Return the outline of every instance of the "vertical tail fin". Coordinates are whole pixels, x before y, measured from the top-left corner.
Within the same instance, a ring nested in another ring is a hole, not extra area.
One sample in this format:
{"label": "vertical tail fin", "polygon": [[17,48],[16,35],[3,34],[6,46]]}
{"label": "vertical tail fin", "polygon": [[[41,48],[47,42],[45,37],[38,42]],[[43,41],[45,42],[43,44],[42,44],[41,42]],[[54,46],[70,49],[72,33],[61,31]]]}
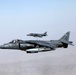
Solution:
{"label": "vertical tail fin", "polygon": [[44,36],[47,36],[47,30],[44,34]]}
{"label": "vertical tail fin", "polygon": [[74,46],[72,43],[74,42],[70,41],[69,42],[70,31],[68,32],[59,39],[61,42],[67,45],[70,44],[68,45],[73,45]]}
{"label": "vertical tail fin", "polygon": [[60,41],[64,41],[69,42],[70,31],[68,32],[59,39]]}
{"label": "vertical tail fin", "polygon": [[63,47],[66,48],[68,47],[69,41],[70,31],[68,32],[62,36],[59,40],[63,43]]}

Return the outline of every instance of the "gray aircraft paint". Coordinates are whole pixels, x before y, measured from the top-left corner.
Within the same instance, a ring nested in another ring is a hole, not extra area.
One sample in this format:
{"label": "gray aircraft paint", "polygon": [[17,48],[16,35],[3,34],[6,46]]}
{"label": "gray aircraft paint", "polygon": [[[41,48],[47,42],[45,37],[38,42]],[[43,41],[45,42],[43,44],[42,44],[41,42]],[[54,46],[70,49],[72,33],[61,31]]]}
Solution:
{"label": "gray aircraft paint", "polygon": [[26,35],[29,36],[30,36],[42,38],[42,37],[47,36],[47,32],[41,34],[37,33],[32,33]]}
{"label": "gray aircraft paint", "polygon": [[[67,32],[66,34],[64,34],[64,36],[61,37],[59,40],[50,40],[50,41],[45,41],[45,40],[26,40],[24,41],[24,40],[19,40],[18,38],[17,40],[13,40],[11,42],[8,43],[0,46],[0,49],[17,49],[17,50],[23,50],[23,51],[26,51],[27,53],[38,53],[38,52],[51,51],[51,50],[55,50],[56,48],[61,48],[62,46],[63,48],[67,48],[68,47],[68,45],[74,45],[72,44],[72,41],[69,41],[69,35],[70,35],[70,32]],[[33,49],[33,48],[44,48],[43,50],[42,49],[38,49],[39,50],[33,51],[33,50],[27,51],[28,49]],[[49,48],[49,49],[46,48]],[[50,50],[49,50],[50,49]]]}

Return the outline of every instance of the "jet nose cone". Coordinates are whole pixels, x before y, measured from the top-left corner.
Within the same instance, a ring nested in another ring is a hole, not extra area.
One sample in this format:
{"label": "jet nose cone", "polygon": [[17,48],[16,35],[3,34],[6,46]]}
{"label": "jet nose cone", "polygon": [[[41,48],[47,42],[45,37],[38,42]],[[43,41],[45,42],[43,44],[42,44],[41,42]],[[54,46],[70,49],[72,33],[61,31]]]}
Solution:
{"label": "jet nose cone", "polygon": [[29,34],[26,35],[29,36]]}
{"label": "jet nose cone", "polygon": [[19,49],[19,45],[17,44],[12,44],[8,43],[6,44],[0,45],[0,49]]}
{"label": "jet nose cone", "polygon": [[5,46],[2,45],[0,45],[0,49],[1,49]]}
{"label": "jet nose cone", "polygon": [[7,49],[8,47],[8,45],[3,44],[5,45],[0,45],[0,49]]}

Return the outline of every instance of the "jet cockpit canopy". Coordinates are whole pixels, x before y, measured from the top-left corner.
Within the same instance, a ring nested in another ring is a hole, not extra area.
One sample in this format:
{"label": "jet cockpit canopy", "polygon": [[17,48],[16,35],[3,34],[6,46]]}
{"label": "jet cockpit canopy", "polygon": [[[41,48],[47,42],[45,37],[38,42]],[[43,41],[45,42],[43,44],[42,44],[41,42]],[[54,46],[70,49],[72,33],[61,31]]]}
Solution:
{"label": "jet cockpit canopy", "polygon": [[14,44],[23,42],[24,41],[17,39],[15,39],[10,42],[8,43],[13,43]]}

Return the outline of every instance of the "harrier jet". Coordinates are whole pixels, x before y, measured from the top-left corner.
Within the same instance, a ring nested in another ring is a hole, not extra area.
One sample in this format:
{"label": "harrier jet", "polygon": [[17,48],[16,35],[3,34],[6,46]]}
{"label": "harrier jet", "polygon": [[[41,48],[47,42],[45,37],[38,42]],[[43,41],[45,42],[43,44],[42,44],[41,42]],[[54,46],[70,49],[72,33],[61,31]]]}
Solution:
{"label": "harrier jet", "polygon": [[38,37],[42,38],[43,36],[47,36],[47,32],[41,34],[37,33],[32,33],[26,35],[28,36]]}
{"label": "harrier jet", "polygon": [[74,42],[70,41],[69,40],[70,32],[67,32],[67,33],[60,38],[61,39],[55,40],[46,41],[42,40],[22,40],[16,39],[18,40],[12,40],[11,42],[1,45],[0,44],[0,49],[10,49],[17,50],[15,49],[19,50],[26,51],[26,53],[34,53],[43,52],[55,50],[57,48],[63,48],[61,47],[66,48],[69,46],[67,45],[74,45],[72,43]]}

